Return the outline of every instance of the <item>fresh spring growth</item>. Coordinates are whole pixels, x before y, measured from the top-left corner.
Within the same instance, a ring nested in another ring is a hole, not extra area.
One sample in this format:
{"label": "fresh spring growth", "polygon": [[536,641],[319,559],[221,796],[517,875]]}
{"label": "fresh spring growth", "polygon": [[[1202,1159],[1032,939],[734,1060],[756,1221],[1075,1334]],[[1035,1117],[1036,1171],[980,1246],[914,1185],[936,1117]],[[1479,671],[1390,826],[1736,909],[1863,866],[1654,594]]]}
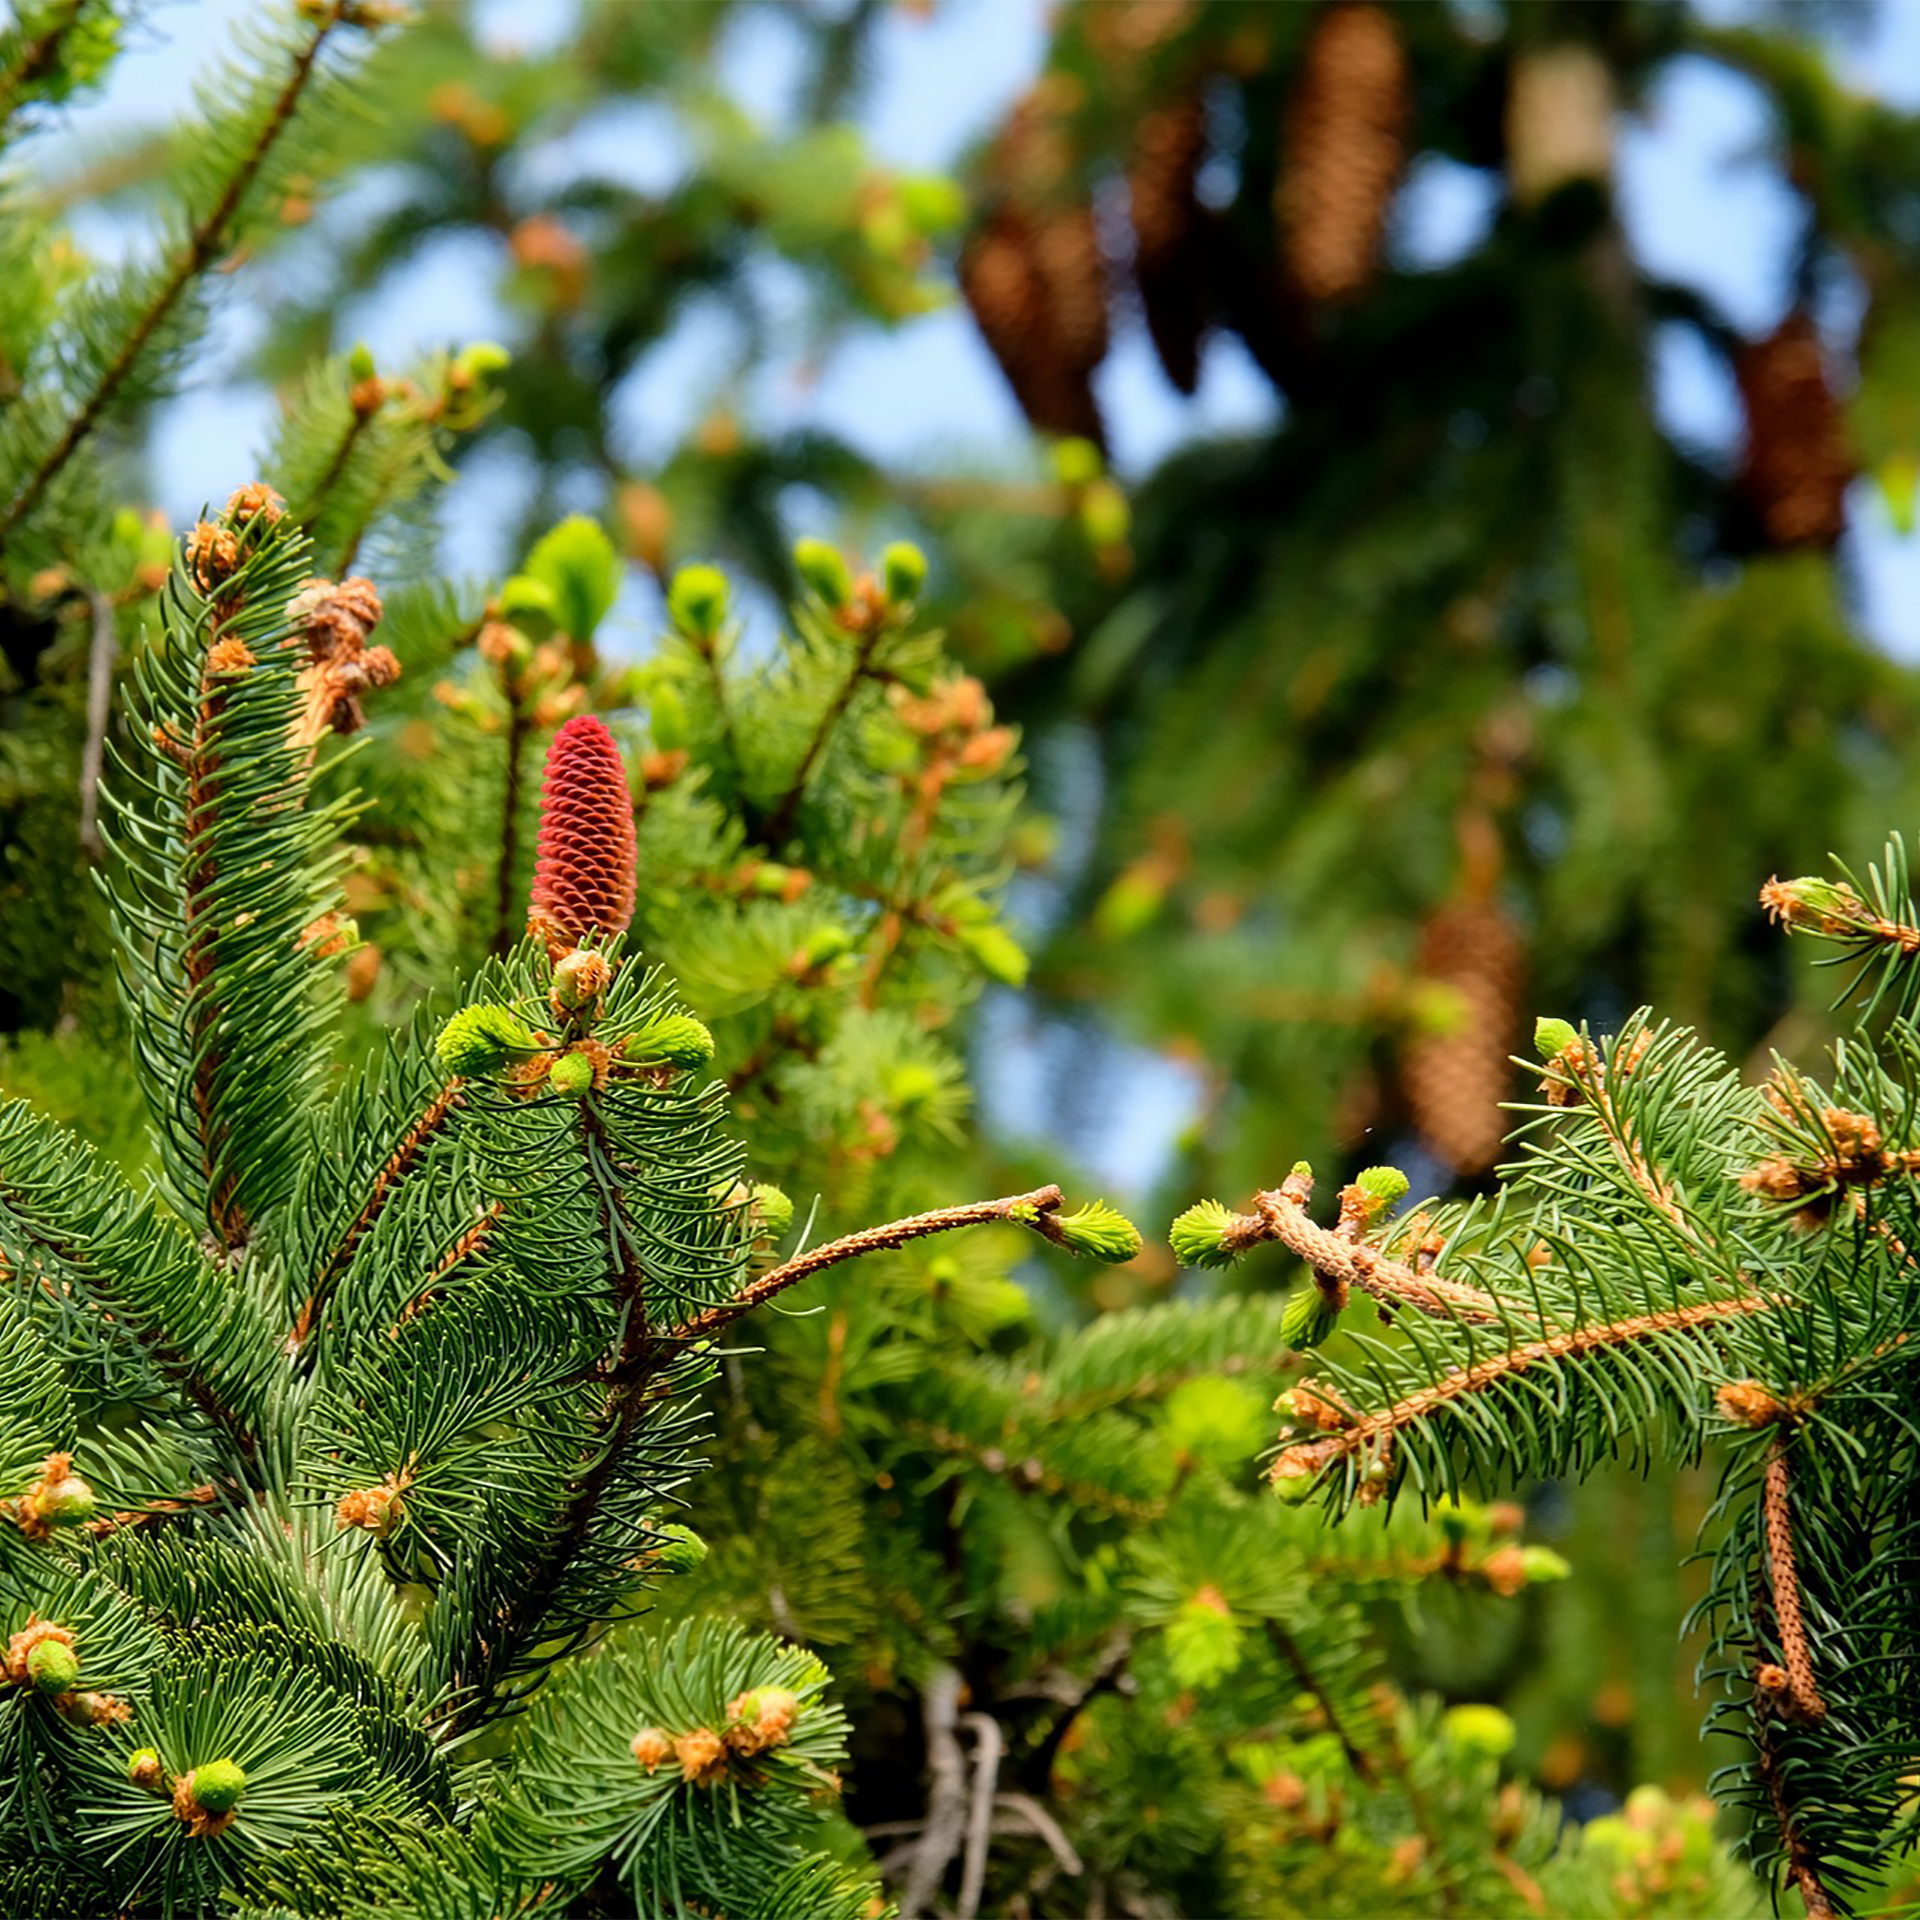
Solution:
{"label": "fresh spring growth", "polygon": [[1353,1184],[1366,1198],[1368,1220],[1377,1219],[1404,1198],[1410,1187],[1408,1177],[1399,1169],[1389,1166],[1379,1166],[1366,1169],[1357,1174]]}
{"label": "fresh spring growth", "polygon": [[231,1759],[222,1758],[197,1766],[191,1773],[191,1797],[202,1811],[215,1815],[229,1813],[239,1805],[247,1785],[245,1771]]}
{"label": "fresh spring growth", "polygon": [[853,584],[850,571],[843,556],[830,543],[812,538],[803,538],[795,543],[793,554],[796,571],[808,590],[828,606],[836,608],[844,606],[851,600]]}
{"label": "fresh spring growth", "polygon": [[691,1528],[679,1523],[666,1523],[657,1528],[659,1543],[654,1552],[652,1565],[663,1571],[683,1574],[692,1572],[704,1562],[709,1550],[706,1541]]}
{"label": "fresh spring growth", "polygon": [[567,1098],[580,1098],[590,1091],[594,1082],[594,1065],[584,1053],[568,1052],[553,1062],[548,1075],[549,1083],[555,1093]]}
{"label": "fresh spring growth", "polygon": [[1054,1224],[1061,1240],[1069,1249],[1109,1264],[1123,1264],[1139,1255],[1143,1244],[1140,1234],[1133,1224],[1115,1210],[1099,1201],[1092,1201],[1073,1213],[1056,1216]]}
{"label": "fresh spring growth", "polygon": [[437,1056],[448,1071],[466,1079],[494,1075],[516,1055],[537,1051],[537,1042],[526,1024],[504,1007],[480,1003],[457,1012],[444,1024],[436,1044]]}
{"label": "fresh spring growth", "polygon": [[77,1658],[71,1646],[58,1639],[44,1639],[33,1646],[26,1656],[25,1665],[28,1676],[35,1689],[44,1695],[57,1695],[71,1691],[77,1683],[79,1670]]}
{"label": "fresh spring growth", "polygon": [[882,585],[888,602],[896,606],[907,605],[917,600],[924,587],[927,575],[927,561],[921,549],[908,541],[888,544],[881,556]]}
{"label": "fresh spring growth", "polygon": [[767,1183],[755,1183],[751,1190],[751,1212],[759,1234],[769,1240],[778,1241],[791,1229],[794,1214],[793,1202],[782,1189]]}
{"label": "fresh spring growth", "polygon": [[718,634],[727,616],[729,597],[729,586],[725,574],[711,565],[696,564],[680,568],[673,577],[667,596],[668,611],[676,626],[691,638],[711,639]]}
{"label": "fresh spring growth", "polygon": [[1543,1062],[1556,1060],[1569,1049],[1578,1045],[1580,1038],[1575,1027],[1564,1019],[1543,1016],[1536,1021],[1534,1040],[1536,1051]]}
{"label": "fresh spring growth", "polygon": [[1512,1719],[1501,1709],[1487,1704],[1465,1703],[1448,1710],[1443,1719],[1444,1734],[1451,1744],[1472,1755],[1493,1759],[1502,1758],[1514,1745],[1517,1730]]}
{"label": "fresh spring growth", "polygon": [[670,1013],[659,1016],[632,1036],[623,1046],[623,1057],[637,1061],[659,1060],[681,1068],[697,1068],[713,1058],[715,1047],[713,1036],[704,1023],[691,1015]]}
{"label": "fresh spring growth", "polygon": [[1298,1351],[1308,1351],[1322,1344],[1337,1328],[1342,1310],[1317,1283],[1309,1280],[1299,1284],[1289,1296],[1282,1317],[1280,1329],[1282,1339],[1287,1346]]}
{"label": "fresh spring growth", "polygon": [[1183,1268],[1215,1268],[1227,1266],[1237,1257],[1239,1251],[1228,1242],[1227,1234],[1237,1215],[1218,1200],[1205,1200],[1195,1204],[1176,1217],[1169,1230],[1170,1243],[1176,1259]]}

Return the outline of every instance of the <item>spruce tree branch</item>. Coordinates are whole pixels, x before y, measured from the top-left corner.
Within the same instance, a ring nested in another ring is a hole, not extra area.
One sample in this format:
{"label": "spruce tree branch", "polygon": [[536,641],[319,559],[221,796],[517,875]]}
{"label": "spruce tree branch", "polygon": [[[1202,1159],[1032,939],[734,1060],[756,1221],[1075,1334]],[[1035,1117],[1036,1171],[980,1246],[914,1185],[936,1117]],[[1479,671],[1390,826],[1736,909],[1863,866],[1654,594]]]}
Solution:
{"label": "spruce tree branch", "polygon": [[1323,1283],[1352,1285],[1386,1303],[1410,1306],[1432,1317],[1481,1324],[1499,1324],[1510,1310],[1484,1291],[1423,1273],[1311,1221],[1302,1199],[1282,1189],[1256,1194],[1254,1215],[1237,1217],[1249,1229],[1238,1234],[1236,1245],[1250,1245],[1259,1240],[1277,1240],[1304,1261]]}
{"label": "spruce tree branch", "polygon": [[523,703],[515,694],[509,666],[503,662],[499,670],[509,709],[503,805],[496,876],[496,909],[492,952],[499,957],[511,952],[522,931],[515,925],[517,900],[516,873],[519,863],[519,821],[521,805],[522,769],[526,740],[531,728]]}
{"label": "spruce tree branch", "polygon": [[822,1270],[875,1252],[897,1248],[919,1238],[968,1226],[1018,1218],[1022,1210],[1035,1217],[1019,1221],[1058,1243],[1057,1233],[1050,1230],[1050,1216],[1060,1208],[1063,1194],[1056,1184],[1023,1194],[933,1211],[861,1231],[806,1252],[749,1282],[732,1300],[708,1309],[662,1337],[678,1346],[708,1341],[727,1326],[791,1286]]}
{"label": "spruce tree branch", "polygon": [[318,1270],[289,1338],[289,1350],[296,1353],[305,1347],[341,1275],[399,1187],[415,1169],[422,1154],[443,1129],[460,1102],[462,1081],[455,1075],[439,1089],[407,1131],[376,1176],[361,1210]]}
{"label": "spruce tree branch", "polygon": [[64,16],[59,17],[38,37],[23,44],[16,59],[0,78],[0,132],[12,117],[20,94],[51,71],[57,62],[65,38],[79,22],[89,0],[73,0]]}
{"label": "spruce tree branch", "polygon": [[1076,1696],[1066,1701],[1033,1752],[1020,1763],[1019,1777],[1032,1792],[1043,1795],[1051,1791],[1052,1768],[1069,1733],[1087,1708],[1104,1693],[1116,1691],[1131,1659],[1132,1636],[1123,1630],[1112,1640],[1090,1679]]}
{"label": "spruce tree branch", "polygon": [[1803,1722],[1816,1722],[1824,1718],[1828,1709],[1818,1691],[1802,1609],[1792,1536],[1790,1500],[1791,1480],[1786,1445],[1777,1435],[1769,1454],[1764,1481],[1762,1513],[1769,1563],[1769,1576],[1786,1677],[1781,1708]]}
{"label": "spruce tree branch", "polygon": [[1379,1786],[1379,1774],[1374,1764],[1349,1731],[1324,1687],[1295,1639],[1277,1619],[1268,1617],[1263,1624],[1270,1643],[1297,1680],[1302,1690],[1311,1696],[1325,1718],[1328,1728],[1335,1736],[1354,1776],[1370,1788]]}
{"label": "spruce tree branch", "polygon": [[877,625],[863,633],[856,648],[851,671],[818,722],[787,789],[769,817],[763,836],[765,844],[776,854],[789,831],[816,761],[866,676],[871,660],[882,634]]}
{"label": "spruce tree branch", "polygon": [[1806,1839],[1793,1810],[1776,1744],[1777,1720],[1764,1709],[1756,1717],[1755,1739],[1757,1768],[1787,1852],[1787,1879],[1801,1894],[1809,1920],[1835,1920],[1835,1909],[1822,1879],[1822,1861]]}
{"label": "spruce tree branch", "polygon": [[1358,1418],[1327,1439],[1286,1449],[1275,1463],[1275,1476],[1289,1462],[1316,1472],[1335,1459],[1361,1453],[1454,1400],[1485,1390],[1541,1361],[1580,1357],[1603,1349],[1715,1323],[1749,1313],[1769,1311],[1783,1303],[1776,1297],[1749,1293],[1582,1327],[1515,1347],[1449,1373],[1390,1406]]}
{"label": "spruce tree branch", "polygon": [[295,59],[292,72],[218,201],[190,235],[188,243],[124,342],[57,440],[0,516],[0,547],[36,504],[92,432],[138,364],[143,353],[192,284],[220,253],[241,203],[291,119],[313,75],[320,51],[340,23],[341,3],[335,0]]}

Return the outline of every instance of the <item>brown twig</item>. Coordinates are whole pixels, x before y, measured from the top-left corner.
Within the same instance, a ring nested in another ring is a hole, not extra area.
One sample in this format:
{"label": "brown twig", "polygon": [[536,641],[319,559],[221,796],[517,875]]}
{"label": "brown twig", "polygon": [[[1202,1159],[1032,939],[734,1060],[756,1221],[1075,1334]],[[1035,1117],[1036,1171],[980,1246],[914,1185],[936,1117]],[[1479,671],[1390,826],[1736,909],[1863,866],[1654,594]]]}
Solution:
{"label": "brown twig", "polygon": [[320,19],[248,151],[214,207],[193,232],[176,265],[60,437],[0,516],[0,546],[37,502],[90,433],[133,372],[142,354],[197,276],[211,263],[225,242],[228,226],[290,119],[312,75],[320,51],[340,21],[337,6]]}
{"label": "brown twig", "polygon": [[1275,1475],[1290,1460],[1316,1471],[1335,1458],[1362,1453],[1387,1440],[1400,1428],[1422,1418],[1446,1404],[1525,1371],[1536,1362],[1578,1357],[1613,1346],[1774,1308],[1781,1303],[1773,1296],[1743,1294],[1575,1329],[1521,1345],[1451,1372],[1379,1412],[1359,1417],[1330,1438],[1286,1450],[1275,1464]]}
{"label": "brown twig", "polygon": [[117,657],[117,639],[111,602],[95,588],[84,589],[92,620],[88,668],[86,731],[82,752],[79,788],[80,809],[78,835],[82,850],[89,862],[98,862],[105,852],[98,825],[99,788],[103,765],[105,738],[110,716],[114,665]]}
{"label": "brown twig", "polygon": [[1835,1920],[1835,1910],[1821,1878],[1821,1861],[1803,1834],[1790,1802],[1775,1742],[1776,1723],[1773,1715],[1764,1707],[1758,1716],[1755,1737],[1757,1768],[1782,1836],[1787,1858],[1787,1878],[1801,1894],[1809,1920]]}
{"label": "brown twig", "polygon": [[1055,1184],[1031,1192],[925,1213],[860,1231],[806,1252],[749,1282],[732,1300],[707,1309],[666,1336],[676,1345],[690,1345],[710,1339],[734,1321],[810,1275],[867,1254],[897,1248],[919,1238],[972,1225],[1015,1219],[1024,1211],[1035,1217],[1020,1221],[1049,1238],[1056,1237],[1047,1231],[1049,1216],[1058,1210],[1063,1196]]}
{"label": "brown twig", "polygon": [[958,1670],[950,1666],[939,1667],[923,1692],[923,1714],[930,1779],[927,1821],[911,1856],[911,1865],[899,1905],[900,1920],[916,1920],[933,1898],[953,1858],[963,1846],[967,1818],[966,1763],[955,1732],[962,1681]]}
{"label": "brown twig", "polygon": [[1339,1744],[1351,1770],[1363,1784],[1373,1788],[1380,1783],[1377,1768],[1349,1731],[1296,1640],[1277,1619],[1269,1617],[1264,1623],[1267,1638],[1298,1681],[1302,1690],[1311,1696]]}
{"label": "brown twig", "polygon": [[113,1531],[144,1526],[189,1512],[197,1507],[212,1504],[220,1498],[219,1490],[209,1484],[192,1488],[182,1498],[158,1500],[141,1509],[118,1511],[86,1522],[82,1531],[96,1537]]}
{"label": "brown twig", "polygon": [[1787,1449],[1783,1440],[1777,1436],[1769,1453],[1764,1481],[1762,1511],[1774,1612],[1779,1631],[1786,1682],[1780,1708],[1805,1723],[1823,1720],[1828,1710],[1818,1690],[1804,1620],[1791,1531],[1790,1493],[1791,1483]]}

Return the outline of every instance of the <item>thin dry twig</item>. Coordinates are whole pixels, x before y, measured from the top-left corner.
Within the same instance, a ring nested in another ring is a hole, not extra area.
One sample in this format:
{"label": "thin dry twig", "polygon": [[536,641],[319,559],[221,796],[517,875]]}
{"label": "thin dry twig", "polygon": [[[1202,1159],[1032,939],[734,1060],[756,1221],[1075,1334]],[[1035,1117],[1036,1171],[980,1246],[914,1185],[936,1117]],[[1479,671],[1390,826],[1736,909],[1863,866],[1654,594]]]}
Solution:
{"label": "thin dry twig", "polygon": [[1786,1681],[1780,1704],[1783,1711],[1804,1722],[1817,1722],[1826,1716],[1827,1708],[1818,1690],[1803,1614],[1792,1539],[1790,1503],[1791,1480],[1786,1446],[1777,1438],[1769,1455],[1765,1474],[1762,1508],[1774,1612],[1779,1631]]}

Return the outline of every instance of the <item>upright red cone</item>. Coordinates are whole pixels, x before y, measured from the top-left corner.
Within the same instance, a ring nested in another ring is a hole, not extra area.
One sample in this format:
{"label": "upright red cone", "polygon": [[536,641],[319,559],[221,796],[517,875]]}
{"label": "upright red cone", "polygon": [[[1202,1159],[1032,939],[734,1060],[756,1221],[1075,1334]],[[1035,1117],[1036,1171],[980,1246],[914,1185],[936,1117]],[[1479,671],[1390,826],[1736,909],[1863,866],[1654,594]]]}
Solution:
{"label": "upright red cone", "polygon": [[595,930],[603,938],[624,930],[631,924],[636,894],[636,844],[632,801],[621,756],[605,723],[592,715],[570,719],[558,732],[548,752],[543,784],[536,870],[531,891],[528,931],[544,941],[555,960]]}

